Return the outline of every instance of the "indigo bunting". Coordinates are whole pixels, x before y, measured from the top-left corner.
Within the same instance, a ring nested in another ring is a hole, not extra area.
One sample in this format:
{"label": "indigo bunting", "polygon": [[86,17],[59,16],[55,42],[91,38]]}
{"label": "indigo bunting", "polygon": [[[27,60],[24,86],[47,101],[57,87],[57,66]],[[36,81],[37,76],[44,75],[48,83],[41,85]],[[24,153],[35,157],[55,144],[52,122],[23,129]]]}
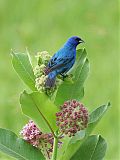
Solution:
{"label": "indigo bunting", "polygon": [[77,45],[84,42],[82,39],[76,36],[72,36],[74,37],[69,38],[65,44],[64,44],[62,48],[55,53],[48,63],[48,64],[45,70],[46,75],[48,75],[48,77],[46,81],[45,86],[46,88],[50,88],[54,87],[56,76],[59,74],[63,76],[64,77],[65,77],[67,72],[71,69],[75,62],[76,58],[76,49]]}

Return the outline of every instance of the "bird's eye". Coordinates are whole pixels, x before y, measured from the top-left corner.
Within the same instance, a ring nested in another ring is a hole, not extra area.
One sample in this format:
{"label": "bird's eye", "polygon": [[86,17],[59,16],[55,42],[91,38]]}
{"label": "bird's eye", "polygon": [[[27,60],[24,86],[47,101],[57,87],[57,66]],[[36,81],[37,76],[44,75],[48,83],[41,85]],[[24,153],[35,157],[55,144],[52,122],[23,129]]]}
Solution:
{"label": "bird's eye", "polygon": [[77,41],[81,40],[79,39],[81,38],[76,38]]}

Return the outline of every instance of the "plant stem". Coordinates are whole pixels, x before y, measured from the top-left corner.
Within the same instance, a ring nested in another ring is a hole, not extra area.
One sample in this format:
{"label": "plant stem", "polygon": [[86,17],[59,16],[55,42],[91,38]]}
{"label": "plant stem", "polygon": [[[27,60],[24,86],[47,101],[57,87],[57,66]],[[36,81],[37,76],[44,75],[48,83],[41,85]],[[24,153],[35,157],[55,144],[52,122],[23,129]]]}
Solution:
{"label": "plant stem", "polygon": [[56,160],[57,156],[58,143],[58,137],[56,135],[54,138],[54,142],[53,151],[52,160]]}

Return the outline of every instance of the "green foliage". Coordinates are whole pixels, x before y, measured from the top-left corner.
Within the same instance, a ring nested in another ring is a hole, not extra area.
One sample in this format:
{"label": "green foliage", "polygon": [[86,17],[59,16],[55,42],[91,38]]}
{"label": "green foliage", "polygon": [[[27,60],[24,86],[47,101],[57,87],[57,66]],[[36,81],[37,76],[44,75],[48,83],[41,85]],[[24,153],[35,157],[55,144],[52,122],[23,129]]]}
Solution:
{"label": "green foliage", "polygon": [[44,156],[42,155],[41,151],[34,147],[30,145],[25,141],[22,139],[17,137],[16,134],[8,130],[0,128],[0,150],[9,155],[19,160],[45,160]]}
{"label": "green foliage", "polygon": [[107,111],[110,106],[110,103],[106,104],[108,105],[103,105],[94,110],[90,115],[90,118],[88,126],[86,131],[86,135],[89,135],[92,131],[103,116],[106,111]]}
{"label": "green foliage", "polygon": [[60,105],[64,103],[64,101],[71,99],[75,99],[80,100],[84,95],[84,91],[83,86],[86,79],[88,75],[89,71],[89,62],[87,58],[86,59],[87,54],[85,49],[82,49],[77,51],[77,59],[75,65],[73,69],[73,70],[69,73],[73,75],[73,83],[69,83],[65,81],[65,82],[61,84],[57,92],[56,99],[55,98],[55,103],[56,105]]}
{"label": "green foliage", "polygon": [[50,126],[54,131],[57,130],[56,122],[55,113],[58,112],[58,108],[52,103],[44,93],[34,92],[33,92],[30,94],[29,94],[25,91],[21,94],[20,98],[20,102],[23,113],[35,121],[38,125],[40,129],[44,132],[50,132]]}
{"label": "green foliage", "polygon": [[85,136],[86,131],[84,130],[80,130],[82,131],[77,132],[74,137],[71,138],[69,142],[69,146],[71,144],[77,143],[75,142],[82,140]]}
{"label": "green foliage", "polygon": [[36,90],[35,85],[35,78],[32,67],[30,60],[30,57],[28,52],[26,53],[14,53],[13,51],[11,52],[12,56],[12,63],[14,68],[20,77],[26,85],[32,89],[30,90],[34,90],[32,91]]}
{"label": "green foliage", "polygon": [[107,145],[104,139],[99,135],[91,135],[93,136],[89,136],[81,145],[75,154],[74,154],[70,160],[102,160],[104,158],[107,146]]}

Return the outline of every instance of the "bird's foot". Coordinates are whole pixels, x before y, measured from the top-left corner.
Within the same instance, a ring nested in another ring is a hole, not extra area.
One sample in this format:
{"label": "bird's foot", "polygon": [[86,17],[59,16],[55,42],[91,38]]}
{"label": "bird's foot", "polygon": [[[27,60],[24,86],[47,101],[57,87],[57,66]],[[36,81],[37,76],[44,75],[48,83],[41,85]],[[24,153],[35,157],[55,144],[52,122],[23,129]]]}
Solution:
{"label": "bird's foot", "polygon": [[65,81],[65,79],[70,75],[65,74],[67,75],[62,75],[62,80]]}
{"label": "bird's foot", "polygon": [[73,75],[72,74],[66,75],[68,74],[62,75],[62,74],[58,76],[58,78],[63,80],[64,81],[72,81]]}

